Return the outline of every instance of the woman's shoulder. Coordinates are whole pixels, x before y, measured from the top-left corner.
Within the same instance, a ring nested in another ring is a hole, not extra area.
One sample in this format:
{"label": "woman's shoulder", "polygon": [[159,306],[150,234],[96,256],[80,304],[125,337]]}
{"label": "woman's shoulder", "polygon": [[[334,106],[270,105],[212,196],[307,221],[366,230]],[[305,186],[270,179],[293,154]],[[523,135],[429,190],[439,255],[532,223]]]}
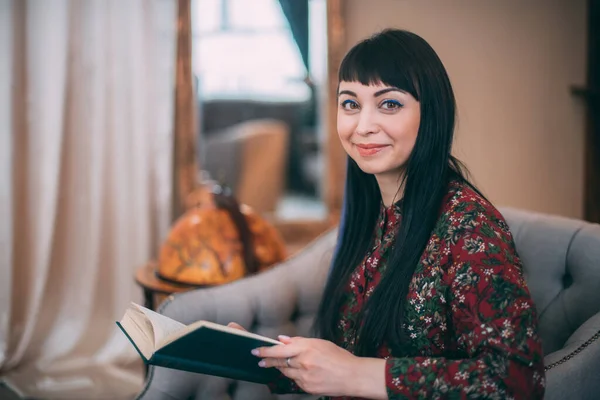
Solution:
{"label": "woman's shoulder", "polygon": [[468,182],[455,180],[450,182],[448,192],[444,198],[442,205],[440,216],[440,221],[445,221],[456,227],[469,227],[476,230],[484,229],[494,231],[495,236],[511,242],[512,239],[508,225],[499,210],[488,200],[471,185]]}
{"label": "woman's shoulder", "polygon": [[489,200],[488,200],[476,189],[469,183],[465,181],[452,180],[449,184],[447,193],[442,203],[442,213],[454,213],[456,214],[475,211],[490,215],[495,215],[501,217],[500,213]]}
{"label": "woman's shoulder", "polygon": [[441,242],[439,247],[445,249],[446,258],[450,273],[450,277],[459,272],[480,273],[500,275],[507,277],[520,285],[526,285],[522,273],[522,267],[510,229],[503,216],[492,203],[466,182],[452,182],[442,207],[442,211],[434,232]]}

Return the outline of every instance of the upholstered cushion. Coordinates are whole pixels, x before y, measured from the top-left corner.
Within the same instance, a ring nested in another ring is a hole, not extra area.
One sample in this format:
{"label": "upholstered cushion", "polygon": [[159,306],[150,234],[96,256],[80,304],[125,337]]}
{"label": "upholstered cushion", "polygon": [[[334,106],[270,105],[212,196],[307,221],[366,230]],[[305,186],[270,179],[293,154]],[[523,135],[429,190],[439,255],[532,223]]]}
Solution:
{"label": "upholstered cushion", "polygon": [[597,335],[600,331],[600,311],[585,322],[567,341],[564,348],[548,355],[545,359],[546,366],[551,368],[546,372],[546,391],[545,400],[552,400],[573,399],[582,400],[586,399],[597,400],[600,396],[600,339]]}
{"label": "upholstered cushion", "polygon": [[524,265],[527,282],[540,316],[540,330],[545,354],[549,354],[562,348],[567,340],[583,323],[600,310],[600,225],[587,223],[583,221],[532,213],[510,209],[501,209],[513,234],[517,249]]}

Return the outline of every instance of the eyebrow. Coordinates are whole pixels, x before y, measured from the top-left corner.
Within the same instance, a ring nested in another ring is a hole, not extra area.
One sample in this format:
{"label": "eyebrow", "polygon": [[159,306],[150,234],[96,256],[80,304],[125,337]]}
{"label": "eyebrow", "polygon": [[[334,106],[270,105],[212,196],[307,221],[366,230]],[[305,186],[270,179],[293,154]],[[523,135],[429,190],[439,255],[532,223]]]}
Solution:
{"label": "eyebrow", "polygon": [[[373,97],[378,97],[389,92],[395,91],[403,93],[406,93],[406,91],[400,89],[395,87],[390,87],[381,90],[374,93]],[[348,90],[343,90],[338,93],[338,96],[345,94],[355,97],[358,97],[355,92]]]}

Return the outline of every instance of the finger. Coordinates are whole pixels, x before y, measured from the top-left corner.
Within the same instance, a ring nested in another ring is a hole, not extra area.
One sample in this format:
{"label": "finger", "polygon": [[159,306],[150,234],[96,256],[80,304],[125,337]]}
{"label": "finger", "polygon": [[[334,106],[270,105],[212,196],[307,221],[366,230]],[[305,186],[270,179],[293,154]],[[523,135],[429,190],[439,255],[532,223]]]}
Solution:
{"label": "finger", "polygon": [[302,348],[294,344],[283,344],[269,347],[261,347],[253,350],[252,352],[255,356],[263,358],[276,358],[285,359],[289,357],[295,357],[301,352]]}
{"label": "finger", "polygon": [[263,367],[264,368],[280,368],[285,369],[283,368],[288,368],[287,363],[287,358],[282,359],[280,358],[265,358],[259,362],[259,366]]}
{"label": "finger", "polygon": [[306,347],[309,340],[311,340],[301,337],[295,337],[291,338],[284,335],[279,335],[278,338],[283,345],[281,345],[262,347],[252,350],[252,354],[264,358],[270,357],[273,358],[282,358],[293,357],[299,354]]}
{"label": "finger", "polygon": [[291,344],[294,340],[288,336],[284,335],[279,335],[278,338],[279,341],[285,344]]}
{"label": "finger", "polygon": [[227,326],[231,328],[238,329],[238,330],[247,331],[245,328],[238,324],[234,322],[230,322]]}

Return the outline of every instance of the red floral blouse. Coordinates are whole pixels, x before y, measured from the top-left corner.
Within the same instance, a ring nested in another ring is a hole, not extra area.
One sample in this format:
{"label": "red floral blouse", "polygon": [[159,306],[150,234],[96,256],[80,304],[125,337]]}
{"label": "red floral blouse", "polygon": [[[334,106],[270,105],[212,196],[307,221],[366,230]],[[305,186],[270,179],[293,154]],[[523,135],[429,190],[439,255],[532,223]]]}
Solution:
{"label": "red floral blouse", "polygon": [[[444,200],[440,216],[414,274],[409,287],[405,326],[410,339],[404,356],[396,357],[386,345],[379,349],[378,357],[386,359],[386,382],[388,397],[392,399],[416,398],[421,399],[449,398],[454,399],[478,398],[493,399],[542,399],[544,392],[544,372],[542,348],[537,329],[538,317],[522,273],[522,265],[516,252],[510,231],[502,216],[493,206],[465,184],[454,182]],[[360,311],[378,283],[387,266],[387,261],[401,218],[400,206],[394,205],[388,208],[382,207],[372,247],[361,264],[354,271],[348,284],[348,297],[341,310],[339,326],[342,334],[336,344],[352,352],[355,344]],[[284,379],[270,388],[278,393],[299,391],[292,382]]]}

